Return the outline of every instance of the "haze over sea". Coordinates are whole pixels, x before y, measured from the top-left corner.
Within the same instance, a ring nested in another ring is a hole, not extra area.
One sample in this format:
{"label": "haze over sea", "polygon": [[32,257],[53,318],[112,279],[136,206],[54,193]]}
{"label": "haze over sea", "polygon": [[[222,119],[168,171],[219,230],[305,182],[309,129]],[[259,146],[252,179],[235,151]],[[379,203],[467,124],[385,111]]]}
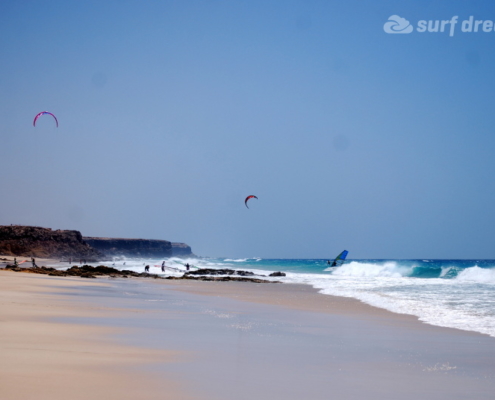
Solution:
{"label": "haze over sea", "polygon": [[397,313],[411,314],[428,324],[477,332],[495,337],[495,260],[348,260],[343,266],[336,268],[329,267],[326,259],[263,259],[259,258],[239,259],[217,258],[192,258],[188,259],[170,258],[166,260],[167,268],[164,275],[161,270],[162,260],[138,259],[119,260],[102,264],[143,273],[144,265],[150,265],[150,272],[162,275],[181,276],[185,271],[184,263],[188,263],[197,268],[227,268],[251,271],[258,275],[266,275],[275,271],[286,272],[287,277],[265,278],[286,283],[306,284],[314,287],[324,294],[355,298],[371,305]]}

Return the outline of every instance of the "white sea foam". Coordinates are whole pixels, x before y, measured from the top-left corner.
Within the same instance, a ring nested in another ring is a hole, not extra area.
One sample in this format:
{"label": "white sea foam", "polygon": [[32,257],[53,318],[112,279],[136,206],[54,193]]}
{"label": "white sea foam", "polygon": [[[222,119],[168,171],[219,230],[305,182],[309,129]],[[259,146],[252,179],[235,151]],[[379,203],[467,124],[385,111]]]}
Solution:
{"label": "white sea foam", "polygon": [[[185,263],[201,268],[236,268],[238,262],[247,262],[243,268],[259,275],[267,275],[271,272],[265,268],[276,268],[287,273],[287,277],[265,278],[290,283],[310,284],[324,294],[356,298],[364,302],[393,312],[417,316],[423,322],[435,325],[479,332],[495,337],[495,269],[481,268],[473,262],[473,266],[464,269],[455,263],[444,265],[438,271],[438,278],[429,278],[414,277],[415,268],[422,262],[385,261],[381,262],[351,261],[338,268],[330,268],[321,273],[304,273],[295,268],[295,272],[290,272],[290,268],[294,268],[293,259],[290,264],[269,262],[262,270],[264,264],[255,259],[194,259],[170,258],[165,260],[167,265],[178,267],[180,271],[167,270],[165,275],[183,275]],[[103,264],[120,269],[128,269],[138,272],[143,272],[145,264],[150,266],[161,265],[162,260],[125,260],[126,265],[119,261]],[[159,268],[151,268],[151,272],[162,274]],[[245,326],[236,326],[237,329],[250,329]]]}
{"label": "white sea foam", "polygon": [[352,261],[334,270],[333,275],[335,276],[372,277],[397,277],[408,276],[411,272],[411,267],[400,266],[396,261],[390,261],[382,263],[365,263],[356,261]]}
{"label": "white sea foam", "polygon": [[[398,262],[393,261],[380,263],[352,262],[334,270],[333,274],[287,274],[286,282],[310,284],[324,294],[356,298],[370,305],[398,313],[417,316],[421,321],[434,325],[484,333],[495,337],[495,295],[492,288],[495,283],[495,270],[473,267],[463,270],[456,279],[428,278],[414,278],[408,277],[413,267],[401,266]],[[450,271],[446,268],[445,275]]]}
{"label": "white sea foam", "polygon": [[477,266],[473,266],[475,267],[468,268],[462,271],[457,275],[456,280],[461,281],[467,282],[471,282],[490,283],[495,284],[495,269],[489,269],[481,268]]}

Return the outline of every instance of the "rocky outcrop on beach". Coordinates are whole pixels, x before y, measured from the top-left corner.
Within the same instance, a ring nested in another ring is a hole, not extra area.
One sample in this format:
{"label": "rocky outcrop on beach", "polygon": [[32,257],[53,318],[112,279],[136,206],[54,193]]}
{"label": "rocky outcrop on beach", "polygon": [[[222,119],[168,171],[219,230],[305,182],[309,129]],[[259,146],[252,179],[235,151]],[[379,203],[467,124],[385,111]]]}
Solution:
{"label": "rocky outcrop on beach", "polygon": [[103,257],[102,253],[85,243],[80,232],[75,230],[53,230],[48,228],[29,226],[9,225],[11,226],[0,226],[0,254],[15,256],[19,256],[45,258],[80,258],[88,260],[97,260]]}
{"label": "rocky outcrop on beach", "polygon": [[222,282],[231,281],[242,282],[263,283],[279,283],[281,282],[267,280],[256,278],[239,277],[231,276],[210,276],[206,275],[200,276],[193,276],[189,274],[185,274],[181,277],[173,277],[171,276],[164,278],[170,280],[179,280],[184,279],[204,281],[217,281]]}
{"label": "rocky outcrop on beach", "polygon": [[256,275],[253,272],[240,270],[222,269],[200,269],[196,270],[187,272],[188,275],[229,275],[248,276],[252,276]]}
{"label": "rocky outcrop on beach", "polygon": [[101,265],[96,267],[88,265],[78,266],[74,266],[66,270],[60,270],[50,267],[41,267],[23,268],[13,265],[7,265],[5,269],[17,272],[40,274],[52,276],[78,276],[84,278],[95,278],[99,276],[106,276],[110,278],[128,278],[132,277],[157,279],[180,280],[187,279],[191,280],[212,281],[232,281],[243,282],[266,283],[280,283],[272,281],[255,278],[224,276],[219,277],[210,275],[194,276],[187,273],[180,277],[164,277],[156,274],[140,273],[128,270],[118,270],[114,268]]}
{"label": "rocky outcrop on beach", "polygon": [[[250,271],[239,270],[225,269],[211,269],[206,268],[202,269],[199,269],[187,272],[186,275],[201,276],[205,275],[209,276],[222,275],[233,276],[231,275],[244,276],[266,276],[264,275],[257,275]],[[284,277],[287,275],[283,272],[275,272],[268,275],[271,277]]]}
{"label": "rocky outcrop on beach", "polygon": [[138,273],[128,270],[121,271],[114,268],[101,265],[96,267],[88,265],[78,266],[74,266],[66,270],[60,270],[50,267],[41,267],[23,268],[13,265],[7,265],[5,269],[17,272],[21,272],[47,275],[52,276],[78,276],[86,278],[95,278],[98,276],[121,277],[126,278],[131,277],[146,277],[159,278],[158,275],[146,273]]}
{"label": "rocky outcrop on beach", "polygon": [[92,237],[83,237],[84,241],[92,247],[103,254],[108,257],[118,257],[120,256],[138,258],[154,257],[158,258],[171,257],[173,254],[171,242],[164,240],[140,239],[112,238]]}

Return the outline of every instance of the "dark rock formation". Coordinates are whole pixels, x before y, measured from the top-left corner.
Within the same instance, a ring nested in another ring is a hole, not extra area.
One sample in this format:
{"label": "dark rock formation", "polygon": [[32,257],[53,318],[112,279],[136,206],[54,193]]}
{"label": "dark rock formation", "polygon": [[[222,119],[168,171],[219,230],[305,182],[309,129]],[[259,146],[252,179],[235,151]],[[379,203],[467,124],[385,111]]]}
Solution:
{"label": "dark rock formation", "polygon": [[230,281],[243,282],[264,283],[281,283],[277,281],[266,280],[255,278],[238,277],[226,276],[222,277],[206,276],[192,276],[188,274],[185,274],[181,277],[171,277],[164,278],[170,280],[179,280],[184,279],[204,281],[217,281],[221,282]]}
{"label": "dark rock formation", "polygon": [[15,256],[20,256],[44,258],[83,258],[89,260],[95,260],[100,259],[103,255],[83,241],[81,232],[73,230],[55,230],[40,227],[11,225],[12,226],[0,226],[0,254]]}
{"label": "dark rock formation", "polygon": [[192,253],[192,251],[191,247],[184,243],[172,243],[172,255],[178,257],[183,257],[188,256],[192,257],[196,256]]}
{"label": "dark rock formation", "polygon": [[269,276],[274,277],[282,277],[286,276],[286,274],[282,272],[278,271],[279,272],[276,272],[269,274]]}
{"label": "dark rock formation", "polygon": [[252,272],[248,271],[237,270],[225,269],[200,269],[196,270],[187,272],[187,274],[192,275],[233,275],[248,276],[252,276],[256,275]]}
{"label": "dark rock formation", "polygon": [[23,268],[12,265],[7,265],[5,268],[9,270],[17,272],[41,274],[52,276],[78,276],[84,278],[95,278],[98,276],[107,276],[111,278],[122,278],[135,277],[159,279],[179,280],[186,279],[190,280],[213,281],[234,281],[243,282],[266,283],[281,283],[272,281],[253,278],[225,276],[223,277],[205,276],[192,276],[189,274],[185,274],[181,277],[167,277],[165,278],[155,274],[143,273],[138,273],[128,270],[121,271],[114,268],[101,265],[102,266],[93,267],[89,265],[85,265],[80,267],[74,266],[65,271],[56,269],[49,267],[43,267]]}
{"label": "dark rock formation", "polygon": [[172,256],[172,246],[171,242],[163,240],[135,239],[114,238],[84,237],[84,241],[94,248],[108,257],[122,256],[139,258],[152,257],[157,257],[159,258]]}
{"label": "dark rock formation", "polygon": [[86,278],[94,278],[98,276],[122,277],[126,278],[130,276],[135,277],[146,277],[159,278],[158,275],[146,273],[138,273],[127,270],[122,271],[102,265],[95,267],[88,265],[84,265],[80,267],[74,266],[66,270],[60,270],[50,267],[41,267],[23,268],[12,265],[8,265],[4,268],[10,270],[17,272],[22,272],[40,274],[44,274],[52,276],[78,276]]}

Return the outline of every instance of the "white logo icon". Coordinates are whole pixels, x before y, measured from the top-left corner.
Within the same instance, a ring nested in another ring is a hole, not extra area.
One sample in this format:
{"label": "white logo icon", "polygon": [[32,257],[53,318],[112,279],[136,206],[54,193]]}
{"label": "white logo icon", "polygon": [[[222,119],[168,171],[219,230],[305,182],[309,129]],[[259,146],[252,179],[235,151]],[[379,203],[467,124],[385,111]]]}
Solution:
{"label": "white logo icon", "polygon": [[393,34],[407,34],[413,32],[413,26],[404,18],[402,18],[397,15],[392,15],[384,25],[383,28],[386,33]]}

